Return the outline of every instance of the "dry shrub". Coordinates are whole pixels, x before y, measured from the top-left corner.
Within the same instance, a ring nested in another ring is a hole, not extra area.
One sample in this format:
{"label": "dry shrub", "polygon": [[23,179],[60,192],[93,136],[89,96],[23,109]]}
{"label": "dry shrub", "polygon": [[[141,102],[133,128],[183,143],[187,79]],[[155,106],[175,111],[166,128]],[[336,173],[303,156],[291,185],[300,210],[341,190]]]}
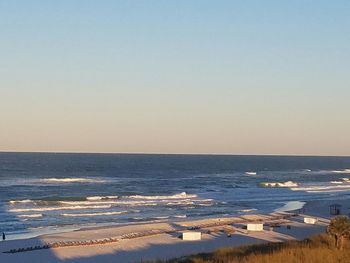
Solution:
{"label": "dry shrub", "polygon": [[172,263],[252,263],[331,263],[350,263],[350,248],[349,241],[346,240],[345,249],[341,251],[336,249],[334,246],[334,240],[326,234],[321,234],[302,241],[292,241],[281,243],[270,243],[246,246],[234,248],[226,248],[220,249],[212,253],[204,253],[180,259],[169,260],[165,262]]}

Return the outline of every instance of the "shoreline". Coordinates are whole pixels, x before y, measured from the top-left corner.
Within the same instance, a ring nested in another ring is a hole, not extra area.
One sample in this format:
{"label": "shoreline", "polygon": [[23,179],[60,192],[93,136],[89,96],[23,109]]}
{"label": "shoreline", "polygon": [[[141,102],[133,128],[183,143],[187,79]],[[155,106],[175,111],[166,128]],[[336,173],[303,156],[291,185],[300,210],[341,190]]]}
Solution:
{"label": "shoreline", "polygon": [[[325,231],[330,219],[328,204],[339,203],[343,205],[343,212],[348,212],[348,198],[342,200],[314,201],[308,201],[302,209],[286,212],[275,212],[268,214],[252,214],[230,217],[203,218],[191,220],[187,219],[163,222],[150,222],[129,224],[127,223],[116,226],[100,226],[89,228],[81,228],[68,232],[49,234],[27,239],[9,240],[5,242],[0,242],[0,261],[17,263],[26,262],[42,262],[64,262],[74,263],[87,262],[119,262],[132,263],[144,260],[155,260],[160,259],[165,260],[205,252],[211,252],[219,248],[272,242],[282,242],[290,240],[300,240]],[[178,237],[184,231],[189,231],[191,229],[202,232],[202,241],[184,241]],[[264,231],[260,232],[245,231],[244,226],[249,222],[259,222],[264,223]],[[302,221],[305,216],[317,217],[318,221],[317,225],[307,225]],[[10,252],[14,253],[1,253]]]}
{"label": "shoreline", "polygon": [[[173,222],[177,223],[186,221],[207,220],[218,218],[217,214],[210,216],[196,217],[190,218],[186,217],[181,219],[182,218],[171,218],[136,222],[138,221],[130,222],[108,223],[102,223],[82,225],[60,226],[56,228],[51,226],[38,230],[31,232],[18,233],[14,232],[7,235],[7,240],[24,240],[34,238],[39,238],[42,236],[56,234],[60,234],[84,230],[94,230],[110,228],[126,226],[139,225],[149,224],[156,223],[164,223]],[[270,212],[263,212],[258,214],[269,214],[277,212],[289,212],[291,213],[296,212],[301,209],[306,205],[307,201],[286,201],[283,205],[275,209]],[[248,215],[253,215],[257,212],[254,208],[254,213],[246,213],[229,216],[229,215],[222,217],[238,217]]]}
{"label": "shoreline", "polygon": [[251,222],[269,222],[279,220],[286,220],[299,216],[295,213],[279,212],[275,212],[268,214],[253,214],[243,215],[239,217],[221,217],[203,218],[190,220],[172,221],[167,221],[159,222],[161,221],[127,224],[123,224],[111,226],[104,226],[76,229],[71,231],[52,233],[38,236],[33,238],[12,240],[8,240],[0,244],[18,244],[22,242],[29,241],[34,239],[51,240],[57,241],[63,238],[67,238],[84,239],[85,234],[93,232],[102,234],[105,237],[104,235],[112,232],[112,230],[120,234],[115,238],[119,240],[125,239],[125,235],[136,233],[135,232],[127,233],[131,230],[140,229],[142,230],[147,229],[147,231],[136,232],[140,234],[136,237],[144,236],[142,237],[147,237],[150,230],[151,232],[157,227],[156,234],[167,233],[172,233],[197,229],[204,229],[239,224],[245,224]]}
{"label": "shoreline", "polygon": [[[79,231],[92,230],[108,229],[118,227],[130,226],[139,225],[145,225],[157,223],[178,223],[192,221],[205,220],[209,220],[219,218],[218,216],[213,215],[213,216],[177,219],[172,218],[137,222],[104,223],[102,223],[87,225],[60,226],[56,229],[48,230],[48,227],[42,231],[36,231],[40,233],[31,232],[33,233],[32,235],[30,232],[24,233],[12,233],[9,235],[7,235],[7,241],[21,240],[25,240],[35,238],[39,238],[43,236],[58,234],[61,234]],[[348,199],[350,205],[350,196],[338,196],[338,198],[329,200],[310,200],[288,201],[284,202],[284,205],[274,210],[269,213],[260,213],[258,214],[284,213],[296,213],[303,212],[307,211],[310,215],[315,216],[325,217],[329,219],[329,216],[327,216],[328,209],[324,209],[319,212],[315,211],[320,209],[325,206],[335,203],[339,203],[344,204]],[[231,216],[225,216],[222,218],[231,217],[229,218],[253,215],[257,213],[248,213],[244,214]],[[20,236],[17,238],[13,238],[13,236]],[[320,206],[320,202],[322,205]],[[350,214],[350,207],[349,211]]]}

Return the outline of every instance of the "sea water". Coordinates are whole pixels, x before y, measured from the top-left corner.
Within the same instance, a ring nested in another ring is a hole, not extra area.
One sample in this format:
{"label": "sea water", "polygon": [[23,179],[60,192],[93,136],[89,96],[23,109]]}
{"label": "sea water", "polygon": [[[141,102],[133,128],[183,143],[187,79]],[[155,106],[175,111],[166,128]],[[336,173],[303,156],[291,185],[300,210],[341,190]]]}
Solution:
{"label": "sea water", "polygon": [[205,217],[236,216],[252,213],[264,213],[276,211],[286,211],[293,208],[300,208],[305,201],[344,198],[350,197],[350,157],[294,157],[272,156],[231,156],[209,155],[159,155],[125,154],[0,153],[0,232],[6,232],[9,238],[20,238],[55,232],[77,229],[83,227],[155,221],[192,219]]}

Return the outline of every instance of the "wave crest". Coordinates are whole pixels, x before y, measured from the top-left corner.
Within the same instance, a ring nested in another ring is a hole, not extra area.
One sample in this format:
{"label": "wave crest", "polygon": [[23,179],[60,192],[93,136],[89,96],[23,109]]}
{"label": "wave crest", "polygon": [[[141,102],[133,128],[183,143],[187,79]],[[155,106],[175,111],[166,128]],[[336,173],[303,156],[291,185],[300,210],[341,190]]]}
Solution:
{"label": "wave crest", "polygon": [[348,185],[338,184],[335,184],[331,185],[325,185],[311,186],[296,188],[291,188],[291,190],[296,191],[304,191],[310,193],[320,193],[324,192],[325,193],[330,192],[328,193],[335,192],[348,191],[350,190],[350,186]]}
{"label": "wave crest", "polygon": [[95,205],[97,206],[67,206],[51,207],[33,208],[21,208],[9,209],[9,212],[16,212],[14,213],[23,212],[33,212],[48,211],[67,210],[89,209],[106,209],[111,208],[111,205],[99,205],[101,206]]}
{"label": "wave crest", "polygon": [[166,196],[150,196],[136,195],[128,196],[128,198],[137,199],[146,199],[150,200],[167,199],[180,199],[191,198],[195,198],[198,196],[194,194],[188,194],[185,192],[180,192],[182,193]]}
{"label": "wave crest", "polygon": [[84,217],[99,216],[103,216],[116,215],[125,214],[129,212],[127,211],[115,211],[113,212],[106,212],[88,213],[63,213],[62,216],[69,217]]}
{"label": "wave crest", "polygon": [[104,180],[89,178],[43,178],[45,179],[40,179],[41,182],[48,183],[98,183],[105,182]]}
{"label": "wave crest", "polygon": [[117,199],[120,197],[116,196],[90,196],[85,198],[87,199],[86,200],[93,201],[104,200],[113,199]]}
{"label": "wave crest", "polygon": [[24,218],[40,218],[44,215],[40,214],[23,214],[21,215],[17,215],[17,217]]}
{"label": "wave crest", "polygon": [[244,173],[247,175],[253,176],[258,174],[256,173],[258,172],[256,172],[249,171]]}
{"label": "wave crest", "polygon": [[8,202],[11,204],[21,204],[32,203],[33,201],[34,200],[27,199],[25,200],[12,200]]}
{"label": "wave crest", "polygon": [[335,173],[346,174],[350,174],[350,169],[344,169],[342,170],[334,170],[331,172]]}
{"label": "wave crest", "polygon": [[298,185],[298,183],[292,181],[288,181],[286,182],[264,182],[260,183],[261,186],[266,187],[297,187]]}

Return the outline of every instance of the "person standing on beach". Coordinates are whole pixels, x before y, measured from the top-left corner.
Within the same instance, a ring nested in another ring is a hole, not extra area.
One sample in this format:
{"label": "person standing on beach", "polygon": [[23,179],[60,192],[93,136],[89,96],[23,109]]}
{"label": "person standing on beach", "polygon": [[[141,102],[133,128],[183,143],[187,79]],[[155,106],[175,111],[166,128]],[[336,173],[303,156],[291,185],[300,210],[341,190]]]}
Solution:
{"label": "person standing on beach", "polygon": [[4,232],[2,234],[2,240],[5,241],[6,240],[6,236]]}

